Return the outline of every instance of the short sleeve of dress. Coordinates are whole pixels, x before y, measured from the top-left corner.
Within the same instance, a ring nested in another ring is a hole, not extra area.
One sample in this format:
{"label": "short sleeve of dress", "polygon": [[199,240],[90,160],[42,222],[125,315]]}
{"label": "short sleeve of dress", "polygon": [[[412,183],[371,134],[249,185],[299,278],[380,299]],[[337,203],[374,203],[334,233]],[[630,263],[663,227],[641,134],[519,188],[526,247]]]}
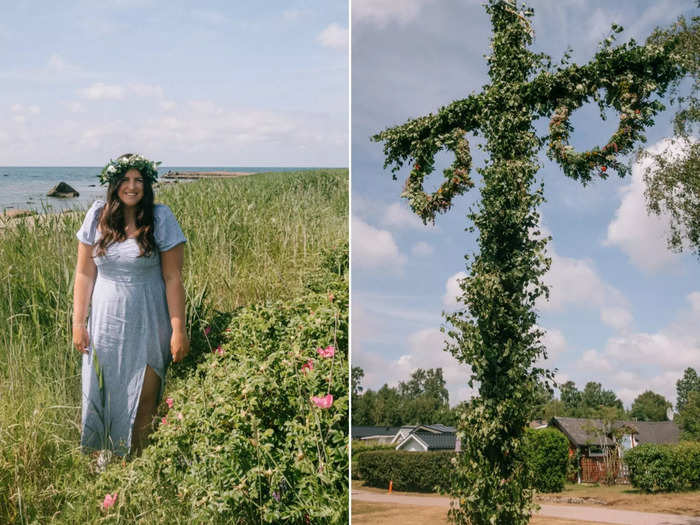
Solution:
{"label": "short sleeve of dress", "polygon": [[104,200],[96,200],[88,210],[81,226],[76,235],[79,241],[89,245],[94,245],[96,240],[96,233],[100,211],[101,211],[105,204]]}
{"label": "short sleeve of dress", "polygon": [[157,246],[160,252],[166,251],[181,243],[185,243],[187,241],[174,215],[168,206],[160,204],[156,205],[154,217],[154,235]]}

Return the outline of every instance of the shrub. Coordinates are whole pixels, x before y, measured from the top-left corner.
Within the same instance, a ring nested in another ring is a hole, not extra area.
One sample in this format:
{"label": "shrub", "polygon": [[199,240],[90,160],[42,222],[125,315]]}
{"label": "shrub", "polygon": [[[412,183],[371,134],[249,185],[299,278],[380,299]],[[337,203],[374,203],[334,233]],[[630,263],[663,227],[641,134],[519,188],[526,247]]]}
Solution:
{"label": "shrub", "polygon": [[393,480],[393,489],[407,491],[433,492],[436,488],[440,490],[447,490],[449,486],[451,473],[454,469],[451,460],[455,455],[454,451],[410,452],[392,450],[364,452],[357,457],[359,475],[368,486],[387,488]]}
{"label": "shrub", "polygon": [[371,451],[382,450],[394,450],[396,445],[390,444],[386,444],[370,443],[358,440],[353,440],[351,446],[351,478],[357,480],[362,479],[359,472],[358,458],[360,454]]}
{"label": "shrub", "polygon": [[628,451],[624,456],[624,460],[628,467],[630,481],[633,486],[647,492],[660,492],[677,491],[700,488],[700,442],[684,442],[677,445],[669,445],[643,444]]}
{"label": "shrub", "polygon": [[[175,513],[190,523],[318,523],[325,524],[348,523],[348,390],[347,329],[348,278],[346,269],[340,274],[325,268],[325,286],[320,290],[323,273],[317,277],[310,293],[300,299],[239,308],[234,311],[221,345],[205,358],[180,388],[171,391],[172,407],[164,415],[168,424],[161,424],[141,457],[123,467],[114,464],[97,481],[86,496],[98,502],[107,493],[119,493],[115,509],[127,522],[135,522],[146,512],[150,522],[168,522]],[[84,505],[65,517],[71,522],[91,522]],[[329,393],[334,397],[330,408],[316,407],[310,397],[322,397]],[[335,355],[323,357],[316,350],[333,344]]]}
{"label": "shrub", "polygon": [[568,442],[566,438],[560,431],[550,428],[537,430],[527,429],[525,436],[525,454],[528,467],[532,474],[532,487],[541,492],[559,492],[563,490],[569,461],[568,456]]}
{"label": "shrub", "polygon": [[678,444],[673,449],[677,475],[681,479],[686,483],[687,488],[694,489],[700,488],[700,442],[685,441]]}

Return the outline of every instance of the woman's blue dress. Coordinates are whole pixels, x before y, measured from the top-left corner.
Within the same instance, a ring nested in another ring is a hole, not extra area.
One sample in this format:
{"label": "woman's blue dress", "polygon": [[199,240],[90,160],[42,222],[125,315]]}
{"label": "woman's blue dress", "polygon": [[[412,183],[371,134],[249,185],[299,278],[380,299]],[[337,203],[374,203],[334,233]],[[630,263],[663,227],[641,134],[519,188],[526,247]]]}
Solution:
{"label": "woman's blue dress", "polygon": [[[173,213],[166,205],[156,204],[154,211],[154,233],[157,249],[150,257],[139,257],[139,247],[135,238],[109,245],[105,255],[93,258],[98,270],[92,294],[88,325],[90,344],[82,359],[82,428],[81,445],[84,451],[108,449],[122,456],[131,450],[132,434],[147,363],[161,379],[157,400],[159,404],[165,385],[166,370],[172,359],[170,352],[171,327],[159,254],[185,242],[185,237]],[[106,202],[98,199],[88,211],[77,236],[80,241],[93,247],[93,254],[101,234],[98,228],[99,215]]]}

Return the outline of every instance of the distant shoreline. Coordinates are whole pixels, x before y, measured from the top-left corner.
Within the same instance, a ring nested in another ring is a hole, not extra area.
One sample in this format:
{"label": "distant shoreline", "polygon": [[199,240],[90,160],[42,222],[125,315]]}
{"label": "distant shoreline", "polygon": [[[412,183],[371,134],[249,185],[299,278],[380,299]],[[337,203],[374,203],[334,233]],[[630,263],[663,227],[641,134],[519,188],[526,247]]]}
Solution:
{"label": "distant shoreline", "polygon": [[220,171],[194,172],[177,172],[169,171],[161,176],[162,179],[190,179],[213,178],[231,178],[256,174],[258,172],[242,172]]}

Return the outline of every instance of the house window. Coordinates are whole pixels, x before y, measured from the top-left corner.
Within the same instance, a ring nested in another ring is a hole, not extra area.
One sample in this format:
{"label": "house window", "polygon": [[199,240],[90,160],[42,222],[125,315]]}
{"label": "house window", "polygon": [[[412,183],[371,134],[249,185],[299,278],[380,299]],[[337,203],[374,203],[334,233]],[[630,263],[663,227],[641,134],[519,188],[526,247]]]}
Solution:
{"label": "house window", "polygon": [[598,446],[589,446],[589,448],[588,453],[589,457],[603,457],[605,454],[602,447]]}

